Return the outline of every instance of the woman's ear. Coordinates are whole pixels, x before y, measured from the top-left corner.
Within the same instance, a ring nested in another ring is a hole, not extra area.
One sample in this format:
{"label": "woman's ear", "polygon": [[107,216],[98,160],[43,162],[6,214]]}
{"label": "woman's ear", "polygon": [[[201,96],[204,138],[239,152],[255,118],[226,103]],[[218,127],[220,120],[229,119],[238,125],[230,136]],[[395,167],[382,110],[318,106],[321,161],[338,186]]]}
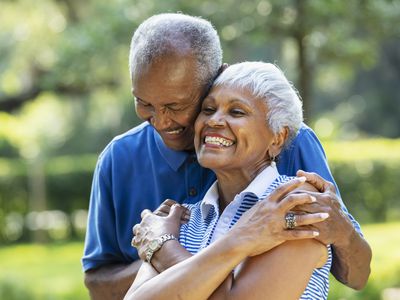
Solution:
{"label": "woman's ear", "polygon": [[270,157],[277,157],[280,153],[288,137],[289,133],[289,131],[287,127],[284,127],[281,131],[276,134],[275,135],[273,140],[269,148],[269,153]]}

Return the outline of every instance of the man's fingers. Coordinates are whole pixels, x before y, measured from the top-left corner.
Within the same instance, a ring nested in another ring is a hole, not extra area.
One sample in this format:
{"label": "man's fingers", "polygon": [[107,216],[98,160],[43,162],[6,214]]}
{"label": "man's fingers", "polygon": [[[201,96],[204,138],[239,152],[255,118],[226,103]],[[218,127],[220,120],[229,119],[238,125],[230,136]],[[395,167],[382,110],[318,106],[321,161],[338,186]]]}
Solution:
{"label": "man's fingers", "polygon": [[304,239],[315,238],[319,236],[319,232],[315,230],[304,230],[298,229],[300,230],[288,230],[284,231],[282,235],[285,240],[295,240]]}
{"label": "man's fingers", "polygon": [[185,213],[185,208],[178,204],[174,204],[171,208],[171,209],[168,216],[166,217],[168,218],[181,219],[183,216],[184,211]]}
{"label": "man's fingers", "polygon": [[335,193],[336,192],[335,187],[331,182],[327,181],[317,174],[316,173],[306,172],[302,170],[298,170],[296,174],[296,175],[301,177],[305,177],[308,183],[312,184],[315,188],[321,192],[331,191],[331,192]]}
{"label": "man's fingers", "polygon": [[269,201],[272,201],[277,202],[280,200],[289,193],[297,188],[302,185],[306,181],[306,177],[296,177],[288,182],[281,185],[274,190],[268,197]]}
{"label": "man's fingers", "polygon": [[290,194],[285,197],[278,205],[282,211],[286,212],[292,209],[297,206],[304,204],[311,203],[315,203],[317,199],[313,196],[307,193],[296,193],[294,194]]}

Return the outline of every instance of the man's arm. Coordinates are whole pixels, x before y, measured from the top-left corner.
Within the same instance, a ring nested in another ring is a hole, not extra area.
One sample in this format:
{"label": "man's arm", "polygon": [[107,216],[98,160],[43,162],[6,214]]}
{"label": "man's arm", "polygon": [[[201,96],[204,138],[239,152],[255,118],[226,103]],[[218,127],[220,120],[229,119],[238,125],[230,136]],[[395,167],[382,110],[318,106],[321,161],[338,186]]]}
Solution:
{"label": "man's arm", "polygon": [[371,250],[365,239],[363,238],[358,224],[347,211],[341,199],[338,189],[323,189],[328,186],[328,181],[335,185],[334,179],[330,171],[324,151],[321,144],[313,131],[304,124],[299,133],[290,145],[280,154],[280,162],[278,162],[278,169],[280,173],[285,175],[294,176],[298,170],[303,170],[307,172],[314,172],[322,177],[319,184],[321,193],[315,195],[319,203],[311,205],[316,209],[313,211],[324,211],[329,213],[330,218],[316,226],[320,232],[319,239],[327,244],[332,244],[334,256],[332,267],[332,273],[338,281],[354,289],[360,289],[364,287],[368,279],[370,271]]}
{"label": "man's arm", "polygon": [[99,158],[93,178],[90,200],[88,222],[85,241],[84,254],[82,260],[83,268],[85,272],[84,277],[85,284],[89,291],[90,295],[93,300],[109,299],[122,299],[124,295],[133,281],[142,262],[132,255],[132,263],[126,260],[121,252],[120,245],[116,234],[117,230],[115,216],[115,211],[112,194],[112,186],[110,180],[109,171],[111,163],[109,152],[105,151]]}
{"label": "man's arm", "polygon": [[129,264],[119,264],[107,265],[94,269],[89,270],[85,273],[84,278],[85,284],[89,291],[91,299],[98,300],[122,299],[128,290],[134,280],[141,265],[141,260],[137,260]]}
{"label": "man's arm", "polygon": [[316,174],[299,171],[297,175],[306,177],[308,182],[315,186],[321,193],[312,194],[317,198],[317,202],[304,208],[307,212],[320,211],[325,211],[331,216],[326,221],[313,225],[319,229],[320,235],[317,239],[326,244],[331,244],[333,251],[333,262],[331,271],[337,280],[350,287],[358,290],[363,288],[367,282],[370,272],[370,264],[372,256],[371,248],[364,238],[356,231],[348,216],[342,209],[336,194],[334,185]]}

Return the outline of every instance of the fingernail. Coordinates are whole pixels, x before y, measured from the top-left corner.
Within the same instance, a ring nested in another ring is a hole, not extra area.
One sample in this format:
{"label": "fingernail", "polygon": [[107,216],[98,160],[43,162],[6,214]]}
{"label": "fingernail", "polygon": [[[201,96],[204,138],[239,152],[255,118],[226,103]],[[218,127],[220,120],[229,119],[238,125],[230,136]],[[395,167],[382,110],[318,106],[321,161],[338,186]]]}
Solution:
{"label": "fingernail", "polygon": [[311,202],[316,202],[317,201],[316,197],[312,196],[309,198],[311,198]]}
{"label": "fingernail", "polygon": [[322,213],[320,214],[321,218],[325,219],[329,217],[329,213]]}
{"label": "fingernail", "polygon": [[301,182],[306,182],[306,177],[302,176],[297,179]]}
{"label": "fingernail", "polygon": [[313,236],[319,236],[319,232],[315,231],[313,231]]}

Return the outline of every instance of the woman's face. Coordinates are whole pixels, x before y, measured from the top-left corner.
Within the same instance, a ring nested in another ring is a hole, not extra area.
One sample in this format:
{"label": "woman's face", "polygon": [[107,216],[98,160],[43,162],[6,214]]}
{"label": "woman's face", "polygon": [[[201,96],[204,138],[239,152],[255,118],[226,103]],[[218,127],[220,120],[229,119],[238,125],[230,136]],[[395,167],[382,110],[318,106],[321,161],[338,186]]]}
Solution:
{"label": "woman's face", "polygon": [[195,147],[199,162],[204,167],[212,169],[215,171],[221,170],[244,169],[252,171],[256,171],[268,163],[269,159],[268,148],[273,143],[274,135],[267,125],[266,117],[268,109],[266,104],[261,100],[251,95],[249,91],[223,85],[213,88],[205,99],[202,105],[201,111],[195,123]]}

